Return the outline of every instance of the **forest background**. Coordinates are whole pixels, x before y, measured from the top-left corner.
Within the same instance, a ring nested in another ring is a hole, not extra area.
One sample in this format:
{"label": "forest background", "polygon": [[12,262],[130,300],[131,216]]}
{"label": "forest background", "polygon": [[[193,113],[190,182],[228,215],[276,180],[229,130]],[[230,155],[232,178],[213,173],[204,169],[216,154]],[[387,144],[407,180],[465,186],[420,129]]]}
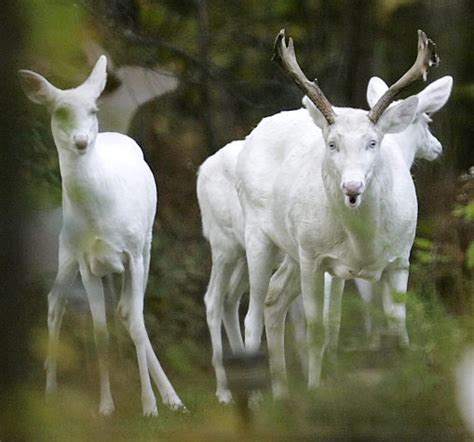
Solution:
{"label": "forest background", "polygon": [[[427,369],[441,383],[452,375],[453,366],[464,348],[473,340],[473,277],[474,257],[473,234],[473,181],[467,172],[474,163],[472,154],[474,83],[473,63],[474,3],[468,0],[251,0],[235,1],[213,0],[82,0],[6,0],[2,8],[4,26],[1,31],[2,83],[0,98],[2,131],[1,182],[1,274],[5,276],[0,299],[0,347],[3,391],[11,393],[12,411],[19,403],[18,386],[39,392],[43,381],[41,367],[46,329],[46,297],[54,272],[37,273],[30,264],[55,250],[30,249],[25,231],[37,215],[60,206],[60,176],[47,113],[25,100],[15,75],[17,67],[36,70],[62,89],[82,83],[91,67],[83,44],[92,41],[104,48],[116,67],[131,65],[145,66],[177,81],[177,87],[138,108],[127,131],[141,145],[159,186],[159,206],[154,235],[152,266],[145,307],[146,321],[156,351],[179,392],[193,396],[186,383],[195,378],[210,397],[214,388],[210,360],[210,347],[203,298],[210,272],[210,249],[202,236],[199,212],[195,195],[196,173],[204,159],[232,140],[243,139],[263,117],[300,106],[301,94],[271,60],[274,37],[282,27],[294,38],[299,63],[310,78],[315,77],[333,104],[367,108],[365,94],[369,78],[375,74],[391,84],[412,64],[416,52],[416,29],[422,29],[436,42],[442,63],[429,73],[429,82],[448,74],[454,76],[454,89],[448,104],[434,117],[433,132],[444,146],[443,155],[435,162],[418,161],[413,168],[420,208],[417,238],[412,255],[408,325],[422,361],[411,354],[402,358],[412,370]],[[63,383],[73,383],[94,399],[96,369],[91,326],[86,307],[80,301],[65,317]],[[358,318],[360,310],[353,296],[346,296],[341,345],[363,339],[363,328]],[[117,379],[138,386],[133,350],[120,331],[116,331],[116,343],[124,369]],[[447,409],[454,409],[454,380],[450,380],[442,400],[432,394],[440,386],[433,380],[425,399]],[[458,412],[444,417],[443,428],[462,428]],[[396,432],[407,423],[398,415],[388,426]],[[138,388],[121,391],[125,398],[129,392],[138,408]],[[373,415],[356,418],[350,409],[347,423],[373,419]],[[407,94],[416,93],[424,86],[420,81]],[[291,431],[309,431],[307,422]],[[41,413],[27,411],[35,423]],[[114,91],[113,75],[105,95]],[[427,421],[440,421],[435,411]],[[407,395],[417,395],[407,386]]]}

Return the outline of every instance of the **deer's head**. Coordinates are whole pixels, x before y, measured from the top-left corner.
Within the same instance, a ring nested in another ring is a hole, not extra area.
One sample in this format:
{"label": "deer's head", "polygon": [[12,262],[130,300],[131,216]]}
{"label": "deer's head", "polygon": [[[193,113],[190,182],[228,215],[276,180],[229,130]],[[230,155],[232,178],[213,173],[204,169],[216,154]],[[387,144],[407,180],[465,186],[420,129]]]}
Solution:
{"label": "deer's head", "polygon": [[[415,96],[418,98],[418,105],[416,110],[414,119],[404,132],[404,141],[410,143],[410,148],[413,149],[414,156],[431,161],[435,160],[442,153],[442,146],[439,140],[431,133],[429,125],[432,121],[430,117],[445,105],[451,93],[453,82],[452,76],[445,76],[433,82]],[[367,90],[367,100],[370,107],[373,107],[380,98],[389,88],[383,80],[378,77],[372,77],[369,82]]]}
{"label": "deer's head", "polygon": [[28,98],[34,102],[46,106],[51,114],[51,126],[54,139],[58,149],[65,149],[77,155],[81,155],[87,152],[95,143],[98,131],[97,113],[98,109],[96,102],[106,85],[106,57],[101,55],[87,80],[75,89],[62,90],[54,86],[39,74],[28,70],[20,70],[19,74],[22,87]]}
{"label": "deer's head", "polygon": [[380,157],[380,147],[385,134],[401,132],[412,122],[419,104],[418,97],[412,96],[389,107],[399,93],[420,76],[426,77],[428,67],[438,62],[434,44],[423,32],[419,30],[418,56],[412,68],[399,80],[385,91],[370,111],[347,108],[338,108],[337,113],[316,83],[308,80],[297,63],[292,39],[286,44],[285,31],[281,30],[276,39],[274,59],[307,96],[312,105],[306,105],[314,122],[322,131],[326,147],[324,160],[325,166],[323,173],[330,175],[336,182],[347,207],[356,208],[360,206],[364,192],[369,184]]}

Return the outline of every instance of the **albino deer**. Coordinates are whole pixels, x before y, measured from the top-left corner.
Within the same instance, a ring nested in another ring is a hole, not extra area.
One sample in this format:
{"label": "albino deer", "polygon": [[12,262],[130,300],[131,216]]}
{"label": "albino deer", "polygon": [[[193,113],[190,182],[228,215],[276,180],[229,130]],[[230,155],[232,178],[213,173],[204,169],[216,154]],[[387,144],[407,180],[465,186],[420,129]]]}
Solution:
{"label": "albino deer", "polygon": [[[89,39],[83,44],[89,65],[94,66],[101,54],[107,55],[107,69],[109,81],[113,77],[114,89],[103,92],[100,98],[100,112],[97,117],[101,130],[114,132],[125,133],[129,130],[131,122],[140,106],[164,94],[176,89],[178,82],[175,76],[158,67],[152,69],[140,66],[128,65],[116,67],[101,45]],[[29,253],[27,253],[29,272],[43,277],[53,275],[57,268],[58,246],[58,238],[62,224],[62,208],[58,207],[53,209],[43,209],[32,213],[24,233]],[[85,292],[78,278],[69,294],[69,301],[72,297],[80,302],[86,299]],[[40,257],[36,252],[39,248],[43,251]]]}
{"label": "albino deer", "polygon": [[[445,76],[431,83],[415,96],[418,98],[418,106],[416,111],[414,120],[404,131],[390,135],[397,143],[408,166],[411,167],[415,158],[424,159],[429,161],[433,161],[438,158],[442,151],[442,146],[438,139],[433,136],[429,129],[429,125],[432,121],[430,116],[440,110],[446,103],[452,91],[453,79],[451,76]],[[373,107],[377,102],[389,88],[387,84],[379,77],[372,77],[369,82],[367,90],[367,100],[369,107]],[[395,105],[397,101],[390,105]]]}
{"label": "albino deer", "polygon": [[[221,325],[223,321],[228,336],[232,351],[241,351],[243,346],[238,319],[238,309],[241,296],[248,288],[248,277],[245,257],[244,220],[235,185],[235,168],[238,156],[244,145],[244,140],[231,142],[207,159],[200,167],[197,183],[197,195],[201,211],[204,235],[210,242],[213,263],[208,289],[205,296],[207,316],[213,351],[213,363],[216,374],[217,386],[216,395],[219,401],[225,403],[231,400],[222,363],[222,350]],[[447,102],[452,86],[452,77],[445,77],[434,82],[417,95],[419,103],[414,120],[403,133],[386,135],[396,140],[408,164],[413,163],[413,156],[433,160],[441,153],[442,145],[429,131],[429,118],[424,112],[436,112]],[[300,297],[291,304],[289,312],[301,361],[306,361],[306,353],[304,349],[305,324]],[[367,93],[369,104],[373,104],[388,88],[381,78],[373,77],[369,82]],[[296,119],[308,120],[310,130],[320,133],[320,129],[313,124],[309,113],[301,109],[282,113],[288,119],[287,125]],[[366,303],[373,302],[372,284],[364,280],[357,280],[360,293]],[[294,276],[285,271],[289,279],[295,282],[293,289],[296,296],[299,292],[299,275],[297,267],[293,265]],[[369,334],[372,328],[371,316],[367,307],[365,322]],[[291,290],[289,281],[279,281],[287,290]],[[307,109],[313,104],[304,97],[303,104]],[[273,302],[271,298],[266,300],[269,305]],[[274,293],[279,292],[273,288],[269,292]],[[289,265],[286,259],[281,265]],[[295,134],[295,142],[299,134]]]}
{"label": "albino deer", "polygon": [[57,389],[56,371],[57,347],[60,327],[65,308],[66,293],[79,272],[86,290],[93,319],[95,340],[98,351],[100,379],[100,414],[109,415],[115,410],[110,388],[108,361],[108,339],[102,277],[115,273],[122,274],[122,287],[118,311],[136,347],[142,392],[143,415],[157,415],[156,401],[151,385],[150,374],[154,380],[165,403],[172,407],[182,407],[181,402],[164,372],[153,350],[145,328],[143,313],[144,295],[148,276],[153,223],[156,209],[157,195],[153,174],[144,160],[141,149],[130,137],[117,133],[98,133],[97,110],[96,102],[106,84],[106,57],[101,55],[87,81],[73,89],[59,90],[39,74],[25,70],[19,71],[22,86],[28,98],[34,102],[46,106],[51,114],[51,127],[59,158],[63,195],[63,224],[59,239],[59,264],[55,282],[48,296],[48,325],[49,337],[48,354],[45,365],[47,373],[46,392],[51,393]]}
{"label": "albino deer", "polygon": [[[386,91],[369,112],[350,108],[333,108],[316,83],[308,81],[296,62],[292,39],[286,47],[284,31],[280,31],[275,43],[275,59],[315,105],[309,109],[314,124],[322,130],[317,137],[309,128],[306,121],[283,125],[283,118],[280,114],[264,119],[247,138],[236,167],[237,187],[245,218],[245,236],[250,288],[250,305],[245,321],[245,344],[248,351],[255,351],[260,345],[264,304],[276,254],[280,249],[299,266],[301,289],[308,328],[307,339],[309,356],[308,385],[313,388],[319,384],[322,358],[330,331],[325,329],[323,321],[325,271],[333,276],[329,299],[329,310],[340,311],[340,303],[345,280],[357,277],[374,281],[382,280],[384,298],[393,291],[405,293],[408,279],[409,256],[415,233],[417,213],[417,200],[409,169],[395,142],[384,135],[403,131],[413,120],[418,104],[418,97],[410,97],[388,108],[400,92],[421,76],[426,77],[428,67],[439,62],[432,42],[419,30],[418,55],[415,64],[403,77]],[[265,315],[274,393],[283,394],[287,389],[283,345],[283,331],[284,319],[291,297],[281,293]],[[404,325],[404,319],[394,304],[392,315]],[[295,145],[295,134],[300,134]],[[273,279],[280,277],[278,270]]]}
{"label": "albino deer", "polygon": [[[414,119],[410,125],[403,131],[398,133],[388,134],[387,137],[396,143],[408,167],[411,168],[415,158],[425,159],[431,161],[436,160],[442,151],[442,146],[438,139],[429,130],[430,116],[440,110],[446,103],[451,93],[453,81],[452,76],[446,76],[433,82],[416,95],[418,99],[418,104]],[[377,330],[373,330],[372,318],[368,310],[368,305],[376,301],[371,283],[365,280],[356,278],[355,281],[358,291],[365,303],[364,320],[367,333],[374,343],[378,341]],[[372,77],[369,82],[367,92],[367,99],[369,107],[373,107],[376,103],[389,88],[383,80],[378,77]],[[390,296],[386,296],[383,305],[386,315],[390,317],[390,311],[394,308]],[[408,335],[405,324],[399,324],[403,329],[401,330],[402,344],[408,344]],[[309,108],[315,105],[305,96],[303,100],[303,105]],[[400,300],[398,307],[403,317],[405,316],[404,309],[404,302]],[[332,345],[337,345],[337,332]],[[296,309],[292,306],[293,314]],[[298,306],[298,302],[291,305]],[[390,106],[396,105],[395,101]]]}
{"label": "albino deer", "polygon": [[204,298],[206,306],[206,315],[212,343],[212,361],[215,371],[217,384],[216,395],[220,402],[227,403],[232,399],[222,361],[222,343],[221,328],[223,320],[233,353],[243,351],[244,347],[240,329],[238,313],[240,298],[248,288],[247,264],[245,256],[244,219],[235,186],[235,168],[237,157],[245,143],[239,140],[229,143],[209,158],[200,166],[197,182],[197,195],[202,218],[203,234],[210,244],[212,257],[212,268],[208,287]]}

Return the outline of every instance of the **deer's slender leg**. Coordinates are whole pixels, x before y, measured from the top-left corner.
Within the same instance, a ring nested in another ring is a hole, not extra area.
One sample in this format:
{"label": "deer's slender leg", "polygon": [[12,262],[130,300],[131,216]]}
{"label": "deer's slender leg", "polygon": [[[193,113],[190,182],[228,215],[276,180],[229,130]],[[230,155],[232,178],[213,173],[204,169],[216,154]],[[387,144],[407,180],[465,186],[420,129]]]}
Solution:
{"label": "deer's slender leg", "polygon": [[301,289],[302,293],[307,325],[308,371],[308,388],[315,388],[319,386],[321,373],[322,363],[326,340],[325,332],[323,323],[324,297],[324,272],[316,268],[313,259],[302,251],[300,254]]}
{"label": "deer's slender leg", "polygon": [[[406,294],[409,274],[408,269],[396,269],[386,271],[383,276],[384,280],[383,290],[382,294],[383,298],[383,304],[384,312],[389,321],[389,331],[399,337],[400,346],[409,346],[409,339],[406,324],[406,307],[404,294]],[[397,293],[400,298],[402,299],[397,299]]]}
{"label": "deer's slender leg", "polygon": [[211,337],[212,349],[213,353],[212,360],[215,372],[217,385],[216,394],[219,401],[223,403],[228,403],[232,398],[227,385],[227,379],[223,365],[222,356],[223,351],[222,344],[222,324],[224,312],[224,298],[227,291],[234,266],[233,260],[229,261],[227,252],[217,252],[214,247],[212,255],[212,266],[210,280],[204,299],[206,307],[206,317]]}
{"label": "deer's slender leg", "polygon": [[337,349],[339,337],[341,318],[342,297],[344,289],[345,281],[339,278],[331,277],[329,287],[327,287],[329,280],[325,273],[325,309],[327,313],[324,318],[324,327],[326,331],[326,344],[330,351],[334,351]]}
{"label": "deer's slender leg", "polygon": [[[159,391],[164,404],[174,409],[184,408],[183,404],[174,389],[171,383],[167,377],[155,353],[148,335],[145,330],[146,352],[147,360],[149,372]],[[149,271],[150,261],[151,237],[151,232],[144,247],[143,254],[143,269],[144,279],[143,283],[144,287],[143,295],[145,294]]]}
{"label": "deer's slender leg", "polygon": [[78,273],[78,263],[68,251],[60,237],[59,250],[59,263],[56,278],[53,286],[48,295],[48,332],[49,336],[48,343],[48,354],[45,362],[46,376],[46,394],[54,393],[57,389],[57,362],[58,342],[60,329],[65,309],[66,293],[73,283]]}
{"label": "deer's slender leg", "polygon": [[110,387],[109,364],[109,337],[106,320],[106,313],[104,293],[102,282],[102,278],[93,274],[86,264],[82,264],[80,269],[82,281],[86,290],[93,321],[94,331],[94,336],[98,354],[100,379],[100,413],[103,415],[111,415],[115,409]]}
{"label": "deer's slender leg", "polygon": [[253,352],[258,351],[260,346],[263,329],[264,313],[264,305],[276,253],[276,247],[264,234],[257,229],[249,229],[250,234],[246,239],[247,242],[246,247],[249,272],[250,293],[249,308],[245,320],[245,345],[246,351]]}
{"label": "deer's slender leg", "polygon": [[371,307],[374,301],[374,284],[366,280],[360,279],[355,279],[354,281],[358,291],[363,301],[363,309],[364,323],[367,337],[371,336],[373,329],[373,323],[371,311]]}
{"label": "deer's slender leg", "polygon": [[240,301],[243,295],[248,289],[249,284],[248,279],[248,271],[247,262],[245,257],[241,257],[237,263],[232,274],[226,298],[224,304],[224,324],[231,348],[233,352],[240,352],[244,350],[244,345],[241,332],[239,318],[239,311]]}
{"label": "deer's slender leg", "polygon": [[284,336],[285,320],[289,307],[292,302],[299,294],[298,286],[293,286],[294,281],[292,277],[294,272],[294,266],[286,265],[289,259],[286,259],[273,275],[270,281],[267,297],[265,304],[265,326],[269,355],[273,394],[276,397],[281,397],[287,395],[288,389],[284,348]]}
{"label": "deer's slender leg", "polygon": [[156,404],[156,399],[152,388],[147,359],[148,336],[146,332],[143,315],[144,299],[144,269],[142,256],[137,257],[129,256],[128,264],[126,267],[123,277],[122,293],[118,308],[118,312],[126,327],[134,343],[136,350],[142,393],[142,402],[143,414],[146,416],[156,416],[158,412]]}

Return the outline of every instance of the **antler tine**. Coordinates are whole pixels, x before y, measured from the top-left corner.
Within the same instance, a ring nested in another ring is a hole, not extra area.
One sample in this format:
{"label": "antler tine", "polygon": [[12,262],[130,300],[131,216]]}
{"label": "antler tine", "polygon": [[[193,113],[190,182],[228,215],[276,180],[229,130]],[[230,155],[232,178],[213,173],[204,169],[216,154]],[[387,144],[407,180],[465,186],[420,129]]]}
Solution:
{"label": "antler tine", "polygon": [[415,81],[421,77],[426,82],[428,70],[431,66],[438,66],[439,62],[439,58],[436,52],[436,44],[422,31],[418,29],[418,51],[416,60],[412,67],[396,82],[387,90],[372,108],[367,117],[375,124],[387,108],[396,98],[400,93]]}
{"label": "antler tine", "polygon": [[274,49],[274,54],[272,60],[276,62],[290,78],[310,99],[321,112],[329,124],[333,124],[335,120],[336,115],[329,101],[325,96],[315,81],[309,81],[301,69],[297,62],[292,37],[289,38],[288,47],[286,44],[285,30],[283,28],[278,34],[275,40]]}

